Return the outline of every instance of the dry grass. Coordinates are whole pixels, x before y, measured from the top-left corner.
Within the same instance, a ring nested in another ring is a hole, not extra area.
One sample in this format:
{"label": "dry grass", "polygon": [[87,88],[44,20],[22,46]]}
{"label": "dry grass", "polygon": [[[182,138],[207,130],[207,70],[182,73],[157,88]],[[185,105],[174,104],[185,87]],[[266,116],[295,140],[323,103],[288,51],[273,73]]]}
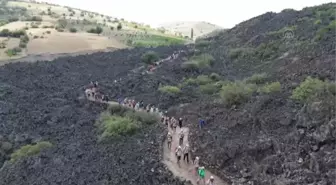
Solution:
{"label": "dry grass", "polygon": [[[86,33],[77,33],[57,32],[53,30],[50,35],[45,35],[46,38],[41,39],[41,38],[36,39],[32,39],[28,44],[28,54],[54,53],[70,53],[83,51],[104,49],[112,47],[115,48],[122,48],[127,47],[114,39],[109,39],[105,37],[95,35]],[[42,33],[37,34],[35,31],[35,35],[39,35]]]}

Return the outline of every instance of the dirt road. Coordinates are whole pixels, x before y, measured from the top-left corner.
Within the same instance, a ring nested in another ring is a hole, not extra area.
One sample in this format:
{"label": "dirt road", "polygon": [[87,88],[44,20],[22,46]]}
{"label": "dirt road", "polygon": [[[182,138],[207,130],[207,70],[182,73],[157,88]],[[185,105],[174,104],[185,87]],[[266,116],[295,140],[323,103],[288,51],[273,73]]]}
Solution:
{"label": "dirt road", "polygon": [[[193,159],[194,159],[193,156],[188,156],[190,157],[189,162],[189,164],[181,158],[181,167],[178,166],[177,161],[175,154],[175,148],[177,147],[179,143],[178,134],[180,130],[181,129],[177,128],[175,134],[171,129],[170,131],[173,135],[173,140],[171,149],[168,149],[167,145],[167,141],[165,141],[163,150],[164,152],[164,158],[163,163],[167,165],[168,169],[176,176],[186,180],[188,180],[192,182],[192,184],[197,185],[197,179],[196,172],[192,163]],[[207,170],[205,171],[206,176],[205,178],[206,180],[210,178],[210,176],[214,176],[216,185],[227,185],[227,183],[225,183],[219,178]],[[181,128],[183,129],[185,134],[183,144],[184,145],[189,142],[188,141],[189,130],[186,126]],[[202,185],[201,181],[199,184]],[[205,168],[206,169],[206,165]]]}

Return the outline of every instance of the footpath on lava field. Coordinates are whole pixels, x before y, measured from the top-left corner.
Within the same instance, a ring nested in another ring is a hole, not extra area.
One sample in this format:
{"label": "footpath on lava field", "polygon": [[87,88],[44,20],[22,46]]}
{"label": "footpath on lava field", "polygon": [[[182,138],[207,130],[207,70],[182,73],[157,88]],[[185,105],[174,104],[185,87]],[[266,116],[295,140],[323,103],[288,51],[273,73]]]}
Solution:
{"label": "footpath on lava field", "polygon": [[[190,182],[195,185],[199,183],[197,183],[198,176],[195,170],[195,168],[193,164],[193,158],[189,153],[189,163],[186,163],[188,162],[182,160],[180,166],[178,165],[175,153],[175,148],[178,146],[179,142],[179,135],[178,133],[183,129],[184,134],[184,138],[183,142],[184,144],[189,143],[188,138],[189,140],[189,128],[187,127],[177,128],[174,132],[168,125],[168,128],[169,132],[173,133],[173,135],[172,146],[170,150],[167,146],[167,139],[165,139],[163,147],[163,161],[162,161],[175,176],[180,178],[184,180],[190,181]],[[205,170],[205,180],[207,180],[212,176],[214,177],[216,185],[227,185],[227,183],[226,183],[218,177],[207,170]],[[105,103],[111,105],[118,105],[119,103],[114,101],[110,101],[106,102],[98,100],[96,100],[92,98],[88,98],[89,101],[92,101],[101,103]],[[137,110],[140,111],[142,110]]]}

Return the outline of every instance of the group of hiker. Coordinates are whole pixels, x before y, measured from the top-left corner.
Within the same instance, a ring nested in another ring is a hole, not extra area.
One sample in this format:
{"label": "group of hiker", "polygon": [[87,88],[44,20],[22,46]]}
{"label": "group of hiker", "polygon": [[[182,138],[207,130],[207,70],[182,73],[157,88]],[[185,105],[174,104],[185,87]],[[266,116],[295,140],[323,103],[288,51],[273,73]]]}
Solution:
{"label": "group of hiker", "polygon": [[85,89],[85,93],[88,99],[94,99],[96,101],[101,101],[108,102],[109,100],[108,96],[101,93],[98,87],[98,83],[97,81],[95,82],[91,81],[87,88]]}
{"label": "group of hiker", "polygon": [[153,64],[154,65],[149,65],[147,69],[147,73],[149,72],[153,72],[156,68],[158,66],[162,63],[166,61],[173,60],[177,59],[179,55],[182,51],[180,50],[181,51],[177,51],[173,53],[173,54],[166,58],[158,61]]}
{"label": "group of hiker", "polygon": [[[161,122],[167,126],[169,131],[168,130],[167,139],[167,146],[170,150],[171,149],[173,140],[173,133],[177,132],[176,128],[179,126],[180,130],[177,135],[178,139],[178,145],[175,150],[175,153],[177,160],[178,165],[180,166],[180,162],[183,155],[183,161],[189,164],[190,150],[190,148],[189,143],[183,143],[184,141],[185,131],[183,128],[183,118],[179,118],[178,121],[175,117],[171,117],[163,115],[161,118]],[[198,184],[200,181],[205,185],[215,185],[214,182],[214,178],[212,175],[205,183],[205,167],[200,165],[199,161],[200,157],[196,156],[193,162],[194,169],[197,176],[198,177],[197,182]],[[204,124],[204,120],[200,120],[200,124]]]}
{"label": "group of hiker", "polygon": [[161,116],[163,113],[158,109],[160,108],[153,106],[155,105],[147,104],[146,106],[142,100],[138,102],[136,100],[127,98],[121,99],[123,98],[118,98],[118,101],[119,105],[122,105],[133,109],[137,111],[144,111],[149,113],[153,113],[157,114]]}

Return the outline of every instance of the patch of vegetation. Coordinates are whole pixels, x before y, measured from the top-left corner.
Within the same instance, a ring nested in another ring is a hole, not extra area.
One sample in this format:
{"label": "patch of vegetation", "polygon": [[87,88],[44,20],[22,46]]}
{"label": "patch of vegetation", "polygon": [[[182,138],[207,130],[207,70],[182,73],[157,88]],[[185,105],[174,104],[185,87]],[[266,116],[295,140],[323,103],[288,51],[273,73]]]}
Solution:
{"label": "patch of vegetation", "polygon": [[317,40],[322,40],[326,35],[330,34],[334,34],[336,30],[336,20],[332,21],[331,21],[329,25],[322,28],[318,30],[316,35],[314,39]]}
{"label": "patch of vegetation", "polygon": [[198,48],[204,48],[210,46],[211,42],[203,39],[196,39],[195,43],[195,47]]}
{"label": "patch of vegetation", "polygon": [[280,92],[281,90],[281,86],[280,82],[271,82],[273,83],[268,83],[258,89],[258,92],[264,93],[268,93],[266,94],[271,93]]}
{"label": "patch of vegetation", "polygon": [[319,95],[319,93],[323,92],[325,89],[326,91],[327,83],[323,81],[316,78],[308,77],[300,84],[300,86],[296,88],[295,88],[292,94],[291,98],[304,102],[308,101],[314,98]]}
{"label": "patch of vegetation", "polygon": [[10,57],[15,56],[21,52],[23,50],[21,48],[17,47],[16,47],[12,49],[8,49],[4,52]]}
{"label": "patch of vegetation", "polygon": [[47,34],[51,34],[51,31],[46,31]]}
{"label": "patch of vegetation", "polygon": [[158,90],[163,93],[166,93],[170,95],[175,95],[180,93],[181,91],[181,89],[179,87],[175,86],[162,86],[161,88],[160,86]]}
{"label": "patch of vegetation", "polygon": [[200,85],[199,88],[202,93],[210,95],[217,93],[220,91],[221,87],[214,83],[209,83],[211,84]]}
{"label": "patch of vegetation", "polygon": [[220,91],[220,96],[223,101],[228,105],[237,105],[243,103],[249,99],[256,90],[256,85],[250,84],[246,84],[245,82],[241,81],[235,81],[237,82],[232,82],[222,86],[222,88]]}
{"label": "patch of vegetation", "polygon": [[101,133],[98,140],[102,141],[117,137],[123,136],[127,136],[135,134],[137,130],[143,126],[148,125],[154,124],[158,122],[158,117],[154,115],[150,114],[146,112],[136,112],[126,107],[118,105],[111,105],[108,110],[102,113],[96,123]]}
{"label": "patch of vegetation", "polygon": [[122,24],[120,23],[118,23],[117,28],[117,30],[121,30],[122,28]]}
{"label": "patch of vegetation", "polygon": [[258,85],[266,83],[267,79],[268,81],[268,77],[267,73],[262,73],[260,74],[255,74],[250,77],[249,77],[245,79],[246,83],[258,84]]}
{"label": "patch of vegetation", "polygon": [[72,33],[76,33],[77,31],[77,29],[75,28],[71,28],[68,30]]}
{"label": "patch of vegetation", "polygon": [[159,57],[157,53],[153,51],[148,51],[147,53],[143,54],[141,58],[142,62],[143,62],[147,64],[153,64],[159,60]]}
{"label": "patch of vegetation", "polygon": [[7,29],[3,29],[0,33],[0,37],[9,37],[20,38],[22,36],[26,35],[26,31],[24,30],[19,30],[11,31]]}
{"label": "patch of vegetation", "polygon": [[233,48],[235,49],[230,49],[229,52],[229,56],[231,59],[235,59],[246,58],[253,54],[254,54],[255,50],[252,48]]}
{"label": "patch of vegetation", "polygon": [[11,162],[16,162],[16,161],[21,159],[27,157],[39,154],[44,149],[52,147],[52,144],[49,142],[41,141],[43,142],[39,142],[34,145],[27,145],[23,146],[19,149],[15,151],[11,154]]}
{"label": "patch of vegetation", "polygon": [[212,63],[213,65],[214,60],[213,56],[212,56],[209,54],[199,54],[201,55],[197,55],[190,58],[189,61],[182,63],[182,68],[186,69],[195,70],[203,68],[206,68],[211,67]]}
{"label": "patch of vegetation", "polygon": [[30,21],[39,22],[43,21],[42,17],[36,16],[31,16],[33,17],[28,17],[24,20],[26,21]]}
{"label": "patch of vegetation", "polygon": [[100,26],[95,27],[97,28],[92,28],[86,32],[90,33],[94,33],[99,35],[100,34],[104,31],[103,30]]}
{"label": "patch of vegetation", "polygon": [[134,38],[132,40],[132,45],[130,46],[139,47],[153,47],[162,46],[177,45],[182,44],[186,41],[184,39],[172,37],[160,35],[149,35],[149,34],[144,37]]}

